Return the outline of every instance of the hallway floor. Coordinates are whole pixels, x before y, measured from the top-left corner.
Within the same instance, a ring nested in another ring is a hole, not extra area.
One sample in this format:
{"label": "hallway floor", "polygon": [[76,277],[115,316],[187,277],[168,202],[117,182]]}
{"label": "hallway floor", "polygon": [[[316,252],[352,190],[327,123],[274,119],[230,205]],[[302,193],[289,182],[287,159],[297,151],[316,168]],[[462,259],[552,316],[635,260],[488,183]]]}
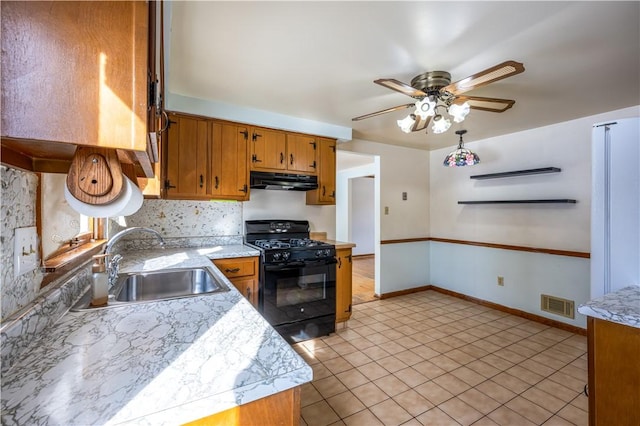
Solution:
{"label": "hallway floor", "polygon": [[375,295],[375,255],[361,255],[352,257],[352,264],[353,268],[352,275],[352,304],[354,305],[379,299]]}
{"label": "hallway floor", "polygon": [[587,338],[432,291],[425,291],[356,305],[348,327],[328,336],[299,343],[293,346],[314,369],[314,380],[302,386],[301,424],[310,426],[337,425],[555,425],[587,425],[588,398],[582,393],[587,380]]}

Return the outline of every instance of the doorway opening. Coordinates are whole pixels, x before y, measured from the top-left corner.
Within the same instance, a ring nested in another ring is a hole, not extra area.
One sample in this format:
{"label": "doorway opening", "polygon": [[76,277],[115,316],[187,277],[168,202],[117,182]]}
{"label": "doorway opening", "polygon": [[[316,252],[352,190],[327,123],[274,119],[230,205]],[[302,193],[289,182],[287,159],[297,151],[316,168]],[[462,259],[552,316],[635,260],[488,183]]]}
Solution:
{"label": "doorway opening", "polygon": [[339,150],[337,154],[337,192],[338,196],[336,200],[336,236],[338,240],[351,242],[356,244],[352,251],[353,258],[352,291],[352,305],[379,299],[375,296],[380,293],[379,271],[380,257],[379,231],[380,225],[380,213],[379,156]]}

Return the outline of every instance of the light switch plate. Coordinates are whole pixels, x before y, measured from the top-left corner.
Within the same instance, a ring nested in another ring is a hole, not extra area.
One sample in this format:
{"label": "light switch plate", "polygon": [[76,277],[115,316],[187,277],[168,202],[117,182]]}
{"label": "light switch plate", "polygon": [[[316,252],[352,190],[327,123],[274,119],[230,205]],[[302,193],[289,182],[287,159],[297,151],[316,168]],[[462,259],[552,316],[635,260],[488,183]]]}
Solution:
{"label": "light switch plate", "polygon": [[16,278],[21,275],[37,268],[38,264],[38,252],[37,231],[36,227],[15,228],[14,245],[14,277]]}

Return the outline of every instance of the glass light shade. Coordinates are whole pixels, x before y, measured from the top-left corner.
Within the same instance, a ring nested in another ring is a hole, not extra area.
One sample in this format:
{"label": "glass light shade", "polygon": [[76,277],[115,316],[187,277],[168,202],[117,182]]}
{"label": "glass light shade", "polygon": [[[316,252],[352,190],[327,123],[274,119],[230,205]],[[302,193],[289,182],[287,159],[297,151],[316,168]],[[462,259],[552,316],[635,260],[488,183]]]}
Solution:
{"label": "glass light shade", "polygon": [[435,113],[436,102],[430,100],[427,96],[423,99],[415,102],[416,107],[415,114],[420,116],[424,121],[428,117],[433,116]]}
{"label": "glass light shade", "polygon": [[413,126],[415,122],[415,117],[411,114],[401,120],[397,120],[397,123],[401,130],[406,133],[410,133]]}
{"label": "glass light shade", "polygon": [[470,106],[468,102],[464,102],[463,104],[454,104],[450,106],[448,110],[450,115],[451,115],[456,123],[461,123],[470,112]]}
{"label": "glass light shade", "polygon": [[444,166],[453,167],[457,167],[469,165],[474,165],[480,162],[480,160],[477,154],[465,148],[460,144],[456,150],[448,154],[444,160],[443,163]]}
{"label": "glass light shade", "polygon": [[438,134],[446,132],[450,127],[451,125],[451,121],[439,115],[434,118],[432,129],[435,134]]}

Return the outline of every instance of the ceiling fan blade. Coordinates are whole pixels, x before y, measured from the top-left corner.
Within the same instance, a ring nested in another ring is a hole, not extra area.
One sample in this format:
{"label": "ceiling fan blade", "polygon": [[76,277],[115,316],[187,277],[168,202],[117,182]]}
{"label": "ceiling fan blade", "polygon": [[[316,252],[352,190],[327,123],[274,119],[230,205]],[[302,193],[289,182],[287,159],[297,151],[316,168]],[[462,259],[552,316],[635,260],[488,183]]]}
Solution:
{"label": "ceiling fan blade", "polygon": [[467,101],[472,109],[487,111],[492,112],[503,112],[512,107],[516,100],[503,99],[497,98],[480,97],[472,96],[458,96],[454,102],[454,103],[458,104]]}
{"label": "ceiling fan blade", "polygon": [[378,79],[373,82],[385,87],[399,92],[411,97],[416,98],[422,98],[428,95],[424,92],[404,83],[394,79]]}
{"label": "ceiling fan blade", "polygon": [[429,115],[426,119],[426,120],[421,118],[421,116],[417,115],[416,116],[415,122],[411,130],[413,132],[420,131],[424,129],[429,125],[431,118]]}
{"label": "ceiling fan blade", "polygon": [[454,83],[452,83],[440,90],[445,91],[455,95],[469,91],[486,85],[499,80],[524,72],[524,67],[522,63],[511,61],[507,61],[500,64],[480,72]]}
{"label": "ceiling fan blade", "polygon": [[383,110],[371,113],[364,115],[358,117],[352,118],[352,121],[357,121],[361,120],[375,116],[391,112],[398,110],[405,109],[416,105],[413,103],[408,103],[410,104],[401,105]]}

